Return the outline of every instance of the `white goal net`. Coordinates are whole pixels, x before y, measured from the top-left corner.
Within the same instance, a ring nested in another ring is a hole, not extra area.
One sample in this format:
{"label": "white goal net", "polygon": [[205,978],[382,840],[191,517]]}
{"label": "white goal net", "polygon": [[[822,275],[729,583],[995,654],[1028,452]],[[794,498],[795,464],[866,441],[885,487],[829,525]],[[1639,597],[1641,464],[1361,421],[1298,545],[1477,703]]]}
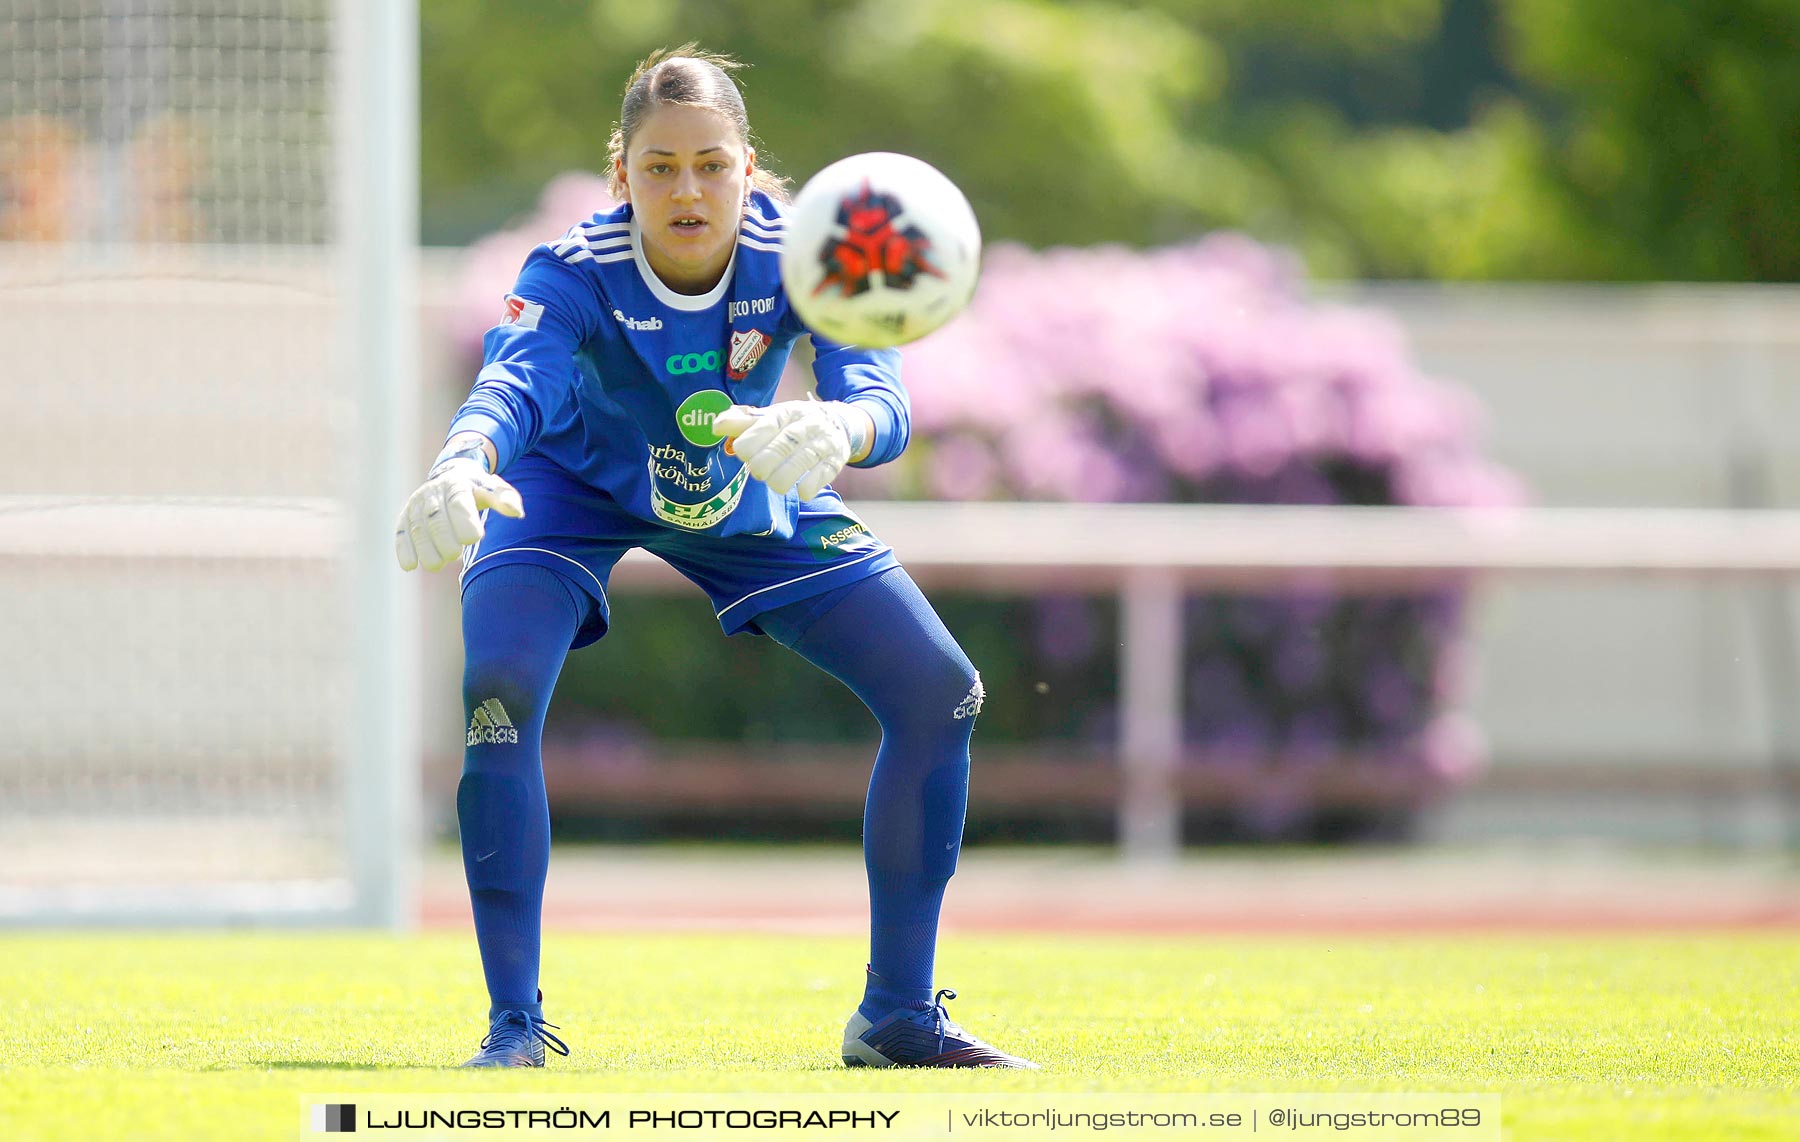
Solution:
{"label": "white goal net", "polygon": [[[0,747],[0,922],[396,921],[403,917],[410,709],[400,590],[377,574],[371,523],[388,488],[397,390],[409,385],[404,340],[370,341],[406,302],[403,257],[351,245],[381,220],[356,185],[411,181],[410,108],[382,107],[385,83],[411,84],[409,48],[384,49],[379,15],[331,0],[13,0],[0,20],[0,344],[5,344],[6,457],[0,491],[0,694],[11,713]],[[398,147],[370,137],[384,123],[403,123]]]}

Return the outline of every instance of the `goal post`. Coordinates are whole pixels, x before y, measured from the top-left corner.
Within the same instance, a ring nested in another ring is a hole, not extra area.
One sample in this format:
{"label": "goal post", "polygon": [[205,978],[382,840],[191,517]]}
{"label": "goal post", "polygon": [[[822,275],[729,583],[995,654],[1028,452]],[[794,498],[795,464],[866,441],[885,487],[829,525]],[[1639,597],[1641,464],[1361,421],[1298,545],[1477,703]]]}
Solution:
{"label": "goal post", "polygon": [[334,0],[338,41],[339,203],[345,373],[360,396],[354,484],[347,491],[355,526],[351,545],[353,668],[356,735],[348,747],[352,872],[357,888],[356,919],[371,925],[407,927],[416,913],[419,831],[420,671],[417,583],[400,575],[394,560],[392,529],[395,512],[417,475],[408,443],[417,430],[420,378],[418,267],[418,16],[416,0]]}
{"label": "goal post", "polygon": [[415,466],[418,386],[416,5],[410,0],[24,0],[0,26],[0,332],[11,358],[4,386],[15,432],[0,498],[0,688],[13,715],[0,749],[0,925],[410,924],[415,904],[419,836],[417,591],[392,564],[391,520]]}

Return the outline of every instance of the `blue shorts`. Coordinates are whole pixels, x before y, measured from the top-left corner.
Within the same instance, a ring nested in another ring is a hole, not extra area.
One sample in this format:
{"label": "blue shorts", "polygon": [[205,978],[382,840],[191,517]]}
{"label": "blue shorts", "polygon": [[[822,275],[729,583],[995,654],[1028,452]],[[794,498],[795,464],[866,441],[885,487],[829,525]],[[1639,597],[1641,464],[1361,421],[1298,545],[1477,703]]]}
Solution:
{"label": "blue shorts", "polygon": [[488,570],[510,564],[536,564],[556,570],[591,596],[596,603],[571,645],[577,648],[598,641],[610,621],[606,590],[611,570],[627,550],[638,546],[661,558],[708,593],[725,634],[760,630],[754,623],[759,614],[849,585],[897,566],[897,558],[830,489],[800,507],[795,533],[789,538],[747,535],[724,537],[678,531],[638,517],[550,461],[528,454],[509,465],[503,477],[519,490],[528,515],[517,520],[489,511],[483,540],[463,552],[462,588]]}

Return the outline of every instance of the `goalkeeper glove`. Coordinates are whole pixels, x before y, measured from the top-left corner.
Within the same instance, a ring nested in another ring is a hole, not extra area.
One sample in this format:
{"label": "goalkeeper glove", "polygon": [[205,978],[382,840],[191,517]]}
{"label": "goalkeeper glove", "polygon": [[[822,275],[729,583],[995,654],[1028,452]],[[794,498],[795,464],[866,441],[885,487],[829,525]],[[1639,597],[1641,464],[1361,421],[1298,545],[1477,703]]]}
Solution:
{"label": "goalkeeper glove", "polygon": [[478,542],[485,533],[480,511],[491,509],[517,519],[524,515],[521,497],[513,486],[489,471],[475,451],[464,451],[441,456],[423,484],[412,493],[401,513],[395,529],[395,553],[402,571],[420,567],[433,572],[458,558],[463,547]]}
{"label": "goalkeeper glove", "polygon": [[714,418],[714,431],[728,439],[728,449],[743,461],[751,474],[782,494],[797,486],[801,501],[812,500],[834,479],[853,455],[866,450],[866,430],[860,416],[852,415],[841,402],[786,401],[763,408],[734,405]]}

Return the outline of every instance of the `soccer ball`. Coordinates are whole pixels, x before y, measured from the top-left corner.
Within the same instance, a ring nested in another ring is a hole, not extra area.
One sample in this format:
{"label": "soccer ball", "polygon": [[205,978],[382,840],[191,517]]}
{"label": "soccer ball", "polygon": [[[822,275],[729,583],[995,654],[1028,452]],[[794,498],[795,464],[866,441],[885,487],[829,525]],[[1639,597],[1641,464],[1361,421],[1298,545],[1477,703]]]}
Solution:
{"label": "soccer ball", "polygon": [[953,318],[970,301],[979,273],[981,238],[974,212],[960,190],[933,166],[909,156],[884,151],[849,156],[826,167],[805,184],[788,212],[780,269],[790,303],[809,327],[832,341],[869,347],[894,346],[920,338]]}

